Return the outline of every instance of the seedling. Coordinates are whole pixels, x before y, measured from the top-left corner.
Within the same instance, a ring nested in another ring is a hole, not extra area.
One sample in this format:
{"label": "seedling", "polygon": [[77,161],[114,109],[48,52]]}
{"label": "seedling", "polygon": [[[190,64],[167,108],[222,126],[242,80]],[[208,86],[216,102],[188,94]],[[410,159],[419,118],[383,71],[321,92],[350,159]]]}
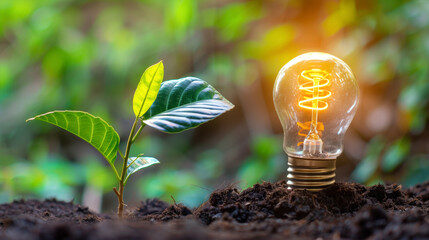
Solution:
{"label": "seedling", "polygon": [[[146,125],[167,133],[178,133],[188,129],[196,127],[235,107],[209,84],[198,78],[189,77],[163,82],[164,68],[162,60],[146,69],[142,76],[134,94],[133,103],[133,109],[135,116],[135,120],[131,128],[124,153],[119,150],[120,137],[114,128],[101,118],[82,111],[54,111],[36,116],[26,121],[39,120],[50,123],[78,136],[92,145],[103,155],[110,165],[119,183],[119,188],[114,187],[113,190],[118,199],[118,216],[122,218],[124,206],[123,193],[130,176],[138,171],[151,165],[159,163],[157,159],[150,157],[145,157],[141,154],[135,157],[129,157],[131,147],[143,129]],[[119,174],[114,164],[119,152],[122,159],[122,167]]]}

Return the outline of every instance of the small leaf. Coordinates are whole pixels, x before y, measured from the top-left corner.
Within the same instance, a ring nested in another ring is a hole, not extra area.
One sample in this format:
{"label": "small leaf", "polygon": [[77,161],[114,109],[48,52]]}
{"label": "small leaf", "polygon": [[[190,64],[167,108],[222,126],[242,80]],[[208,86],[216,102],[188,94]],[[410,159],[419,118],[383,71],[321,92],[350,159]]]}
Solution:
{"label": "small leaf", "polygon": [[106,158],[114,169],[114,163],[117,156],[117,151],[120,139],[116,131],[107,123],[99,117],[96,117],[88,113],[80,111],[53,111],[33,117],[27,120],[27,122],[33,120],[40,120],[54,125],[66,130],[71,133],[72,133],[86,141],[94,147]]}
{"label": "small leaf", "polygon": [[133,102],[133,110],[136,116],[137,117],[141,117],[148,110],[155,100],[157,96],[161,83],[163,79],[164,71],[164,67],[162,61],[155,64],[146,69],[141,78],[137,88],[134,95]]}
{"label": "small leaf", "polygon": [[127,170],[127,175],[126,180],[128,179],[130,175],[135,173],[140,170],[147,167],[151,166],[151,165],[160,163],[158,160],[152,157],[141,157],[135,158],[137,157],[132,157],[128,159],[127,164],[128,165],[130,165]]}
{"label": "small leaf", "polygon": [[144,116],[143,121],[146,124],[161,131],[169,133],[177,133],[200,125],[215,118],[225,112],[235,107],[227,100],[215,89],[203,80],[192,77],[188,77],[180,79],[167,81],[162,83],[156,100]]}

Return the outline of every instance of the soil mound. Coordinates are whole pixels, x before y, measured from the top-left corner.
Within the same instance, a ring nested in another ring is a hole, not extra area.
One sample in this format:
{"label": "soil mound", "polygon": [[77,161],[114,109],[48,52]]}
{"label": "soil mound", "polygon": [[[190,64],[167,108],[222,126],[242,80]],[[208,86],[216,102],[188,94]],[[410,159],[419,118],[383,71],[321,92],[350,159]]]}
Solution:
{"label": "soil mound", "polygon": [[0,239],[22,239],[95,239],[205,239],[283,239],[287,238],[300,239],[387,239],[429,239],[429,221],[429,182],[417,185],[408,189],[402,189],[401,185],[391,184],[368,187],[353,183],[336,183],[330,187],[317,193],[287,189],[285,181],[274,183],[264,182],[242,191],[232,186],[214,191],[206,202],[196,209],[192,210],[181,204],[171,205],[156,199],[147,200],[129,213],[125,221],[117,220],[114,216],[108,217],[96,214],[81,206],[50,199],[43,201],[29,200],[0,205]]}
{"label": "soil mound", "polygon": [[136,209],[130,213],[128,217],[132,220],[136,219],[145,221],[159,221],[166,222],[175,219],[179,219],[186,216],[192,215],[192,211],[184,205],[180,204],[169,205],[169,204],[158,199],[150,199],[142,202],[141,206]]}
{"label": "soil mound", "polygon": [[17,219],[27,219],[28,221],[45,222],[55,222],[62,221],[70,223],[94,223],[99,222],[103,219],[99,215],[89,210],[88,207],[74,204],[71,202],[66,202],[53,199],[47,199],[43,201],[35,200],[16,200],[11,203],[0,205],[0,226],[4,228],[11,224],[15,223]]}
{"label": "soil mound", "polygon": [[308,221],[311,221],[335,218],[339,216],[347,216],[356,212],[364,206],[373,206],[377,205],[386,210],[403,210],[412,206],[418,206],[424,208],[423,199],[411,191],[421,192],[420,189],[403,191],[401,185],[377,185],[370,187],[366,187],[362,185],[353,183],[336,183],[330,187],[317,193],[306,191],[288,189],[284,180],[276,183],[268,183],[256,184],[253,187],[240,192],[237,188],[229,188],[218,190],[212,193],[209,200],[194,212],[205,224],[209,224],[217,220],[234,220],[240,223],[259,222],[264,220],[277,218],[281,219],[298,220],[304,219]]}

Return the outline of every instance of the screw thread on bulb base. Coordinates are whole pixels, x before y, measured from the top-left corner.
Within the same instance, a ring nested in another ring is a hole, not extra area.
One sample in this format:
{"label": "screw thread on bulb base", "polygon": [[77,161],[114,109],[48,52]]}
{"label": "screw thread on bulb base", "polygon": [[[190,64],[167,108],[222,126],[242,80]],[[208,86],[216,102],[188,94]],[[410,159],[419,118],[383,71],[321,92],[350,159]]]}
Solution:
{"label": "screw thread on bulb base", "polygon": [[319,191],[332,185],[335,181],[336,159],[311,159],[288,157],[288,169],[287,182],[288,188],[293,189],[299,189],[313,191]]}

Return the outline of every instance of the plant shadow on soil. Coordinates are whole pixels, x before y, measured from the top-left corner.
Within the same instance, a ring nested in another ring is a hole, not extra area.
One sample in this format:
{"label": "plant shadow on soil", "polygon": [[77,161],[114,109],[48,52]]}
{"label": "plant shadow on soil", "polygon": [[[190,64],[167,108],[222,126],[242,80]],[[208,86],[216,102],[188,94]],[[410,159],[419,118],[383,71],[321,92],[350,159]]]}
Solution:
{"label": "plant shadow on soil", "polygon": [[429,239],[429,182],[406,189],[402,189],[401,185],[377,185],[369,187],[353,183],[337,183],[318,193],[295,190],[288,190],[285,181],[274,183],[264,182],[242,191],[232,187],[217,190],[211,194],[209,200],[194,210],[180,204],[171,205],[156,199],[146,200],[137,208],[129,212],[125,220],[118,220],[113,216],[93,213],[86,207],[67,202],[50,199],[44,201],[28,200],[15,201],[11,203],[0,205],[0,239],[38,239],[42,240],[79,239],[125,239],[129,240],[136,239],[206,239],[283,239],[287,238],[298,239],[411,239]]}

